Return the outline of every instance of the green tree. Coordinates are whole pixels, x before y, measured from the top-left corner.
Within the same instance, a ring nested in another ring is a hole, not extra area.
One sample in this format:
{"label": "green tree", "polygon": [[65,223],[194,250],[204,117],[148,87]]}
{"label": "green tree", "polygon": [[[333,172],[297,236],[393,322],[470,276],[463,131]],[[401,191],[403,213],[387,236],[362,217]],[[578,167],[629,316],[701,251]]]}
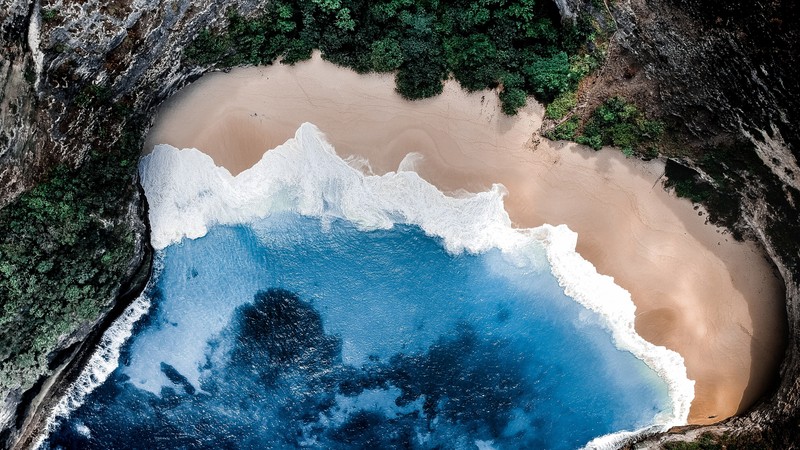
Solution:
{"label": "green tree", "polygon": [[614,97],[607,100],[594,111],[584,126],[582,134],[576,138],[578,142],[599,149],[604,145],[611,145],[621,148],[627,155],[631,155],[636,151],[647,156],[656,151],[654,146],[663,132],[663,123],[646,119],[636,106],[619,97]]}
{"label": "green tree", "polygon": [[395,70],[400,67],[404,60],[402,50],[399,43],[391,37],[387,37],[373,43],[371,47],[370,58],[370,63],[373,70],[380,72],[386,72]]}
{"label": "green tree", "polygon": [[557,96],[570,88],[570,83],[569,78],[570,68],[568,55],[564,52],[559,52],[549,57],[535,57],[531,63],[523,69],[534,93],[539,94],[539,98],[545,101],[551,101]]}
{"label": "green tree", "polygon": [[443,89],[443,78],[446,74],[441,66],[421,60],[418,60],[402,66],[397,73],[395,78],[397,91],[405,98],[411,100],[433,97],[441,93]]}
{"label": "green tree", "polygon": [[187,49],[186,56],[190,61],[200,64],[218,63],[225,66],[245,64],[268,64],[281,56],[286,64],[308,58],[314,48],[320,49],[325,59],[360,72],[397,70],[397,91],[410,100],[428,97],[441,93],[443,80],[451,75],[469,91],[504,86],[499,92],[507,113],[512,113],[525,104],[525,96],[533,95],[542,101],[549,102],[564,92],[574,89],[580,80],[596,67],[596,57],[585,52],[584,43],[596,31],[582,18],[578,25],[562,24],[556,10],[546,2],[531,0],[484,0],[477,2],[429,0],[420,1],[410,0],[276,0],[268,3],[263,16],[247,19],[232,13],[225,33],[202,32]]}
{"label": "green tree", "polygon": [[509,115],[513,115],[517,113],[518,109],[522,107],[526,104],[527,98],[526,92],[522,89],[523,83],[522,77],[516,74],[506,74],[503,78],[503,87],[499,95],[502,103],[502,109],[505,114]]}
{"label": "green tree", "polygon": [[344,31],[354,31],[356,27],[356,22],[352,19],[350,9],[346,8],[341,8],[336,14],[336,26],[340,29]]}
{"label": "green tree", "polygon": [[476,91],[496,84],[501,70],[498,64],[498,50],[487,35],[478,33],[468,36],[454,36],[445,40],[444,45],[445,58],[449,68],[464,88],[470,91]]}
{"label": "green tree", "polygon": [[561,94],[557,97],[548,105],[547,105],[545,114],[547,118],[555,120],[561,119],[569,113],[577,104],[577,96],[575,91],[568,91]]}

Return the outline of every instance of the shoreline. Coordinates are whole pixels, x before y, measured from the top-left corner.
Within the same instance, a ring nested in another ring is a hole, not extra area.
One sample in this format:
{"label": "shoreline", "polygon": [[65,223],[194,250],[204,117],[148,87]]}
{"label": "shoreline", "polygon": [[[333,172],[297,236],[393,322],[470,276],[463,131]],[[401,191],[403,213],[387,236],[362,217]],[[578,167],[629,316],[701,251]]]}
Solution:
{"label": "shoreline", "polygon": [[698,381],[689,422],[695,424],[713,423],[745,410],[763,395],[777,373],[783,354],[783,287],[763,253],[754,243],[738,243],[704,220],[687,200],[677,199],[659,186],[664,163],[629,160],[616,150],[592,151],[574,144],[554,143],[537,137],[543,114],[541,105],[528,105],[514,119],[502,115],[495,92],[464,93],[455,82],[448,82],[441,97],[408,103],[394,92],[392,75],[359,75],[320,60],[318,53],[311,61],[288,66],[235,69],[231,73],[206,76],[166,103],[147,139],[146,149],[157,143],[200,148],[235,174],[255,163],[263,153],[290,138],[301,122],[311,121],[321,128],[340,155],[365,159],[375,174],[394,170],[410,150],[423,154],[414,166],[419,174],[444,192],[481,191],[498,182],[507,187],[506,209],[517,228],[564,223],[578,233],[578,253],[630,292],[637,307],[636,331],[647,340],[679,352],[685,358],[689,378]]}
{"label": "shoreline", "polygon": [[149,244],[150,234],[148,225],[141,242],[147,242],[143,247],[142,260],[130,278],[125,281],[113,304],[91,329],[92,330],[85,339],[64,350],[63,360],[51,376],[44,380],[40,388],[24,406],[25,412],[20,415],[21,421],[16,432],[10,436],[11,448],[26,449],[37,449],[42,440],[49,434],[49,426],[58,406],[70,392],[74,384],[85,370],[98,350],[105,334],[128,309],[144,291],[153,273],[153,252]]}

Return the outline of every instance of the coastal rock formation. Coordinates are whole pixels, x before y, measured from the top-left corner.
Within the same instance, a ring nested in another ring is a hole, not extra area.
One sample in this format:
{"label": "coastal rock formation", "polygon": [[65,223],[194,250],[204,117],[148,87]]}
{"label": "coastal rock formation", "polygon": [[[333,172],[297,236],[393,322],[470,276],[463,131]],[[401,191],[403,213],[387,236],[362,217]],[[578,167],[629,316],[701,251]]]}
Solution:
{"label": "coastal rock formation", "polygon": [[[0,204],[6,203],[8,198],[13,197],[35,182],[36,178],[22,172],[24,167],[47,164],[45,162],[35,163],[36,158],[44,156],[42,151],[35,151],[27,143],[31,141],[35,133],[34,122],[34,92],[30,81],[34,64],[33,57],[27,45],[28,17],[28,5],[24,2],[3,2],[0,6],[3,16],[0,16],[0,44],[3,49],[3,56],[0,60],[0,125],[0,158],[3,162],[0,172]],[[5,162],[12,160],[18,161],[12,165]]]}
{"label": "coastal rock formation", "polygon": [[[116,102],[124,102],[138,112],[151,112],[160,102],[192,79],[202,74],[202,69],[185,69],[180,64],[183,49],[199,31],[224,19],[223,2],[211,1],[192,2],[178,1],[167,3],[153,1],[75,2],[59,0],[42,3],[17,0],[4,0],[0,6],[0,44],[4,49],[0,79],[3,89],[1,117],[0,146],[0,205],[39,181],[48,168],[60,163],[76,166],[83,161],[95,137],[86,135],[85,130],[108,110],[101,108],[84,108],[86,94],[91,95],[91,86],[97,86],[108,91],[106,109]],[[110,130],[104,141],[112,144],[122,130]],[[238,6],[245,12],[256,2],[242,2]]]}
{"label": "coastal rock formation", "polygon": [[[143,197],[136,186],[135,159],[156,107],[166,98],[203,72],[202,68],[187,69],[180,64],[183,47],[200,31],[224,18],[225,1],[140,1],[88,2],[3,0],[0,4],[0,113],[0,207],[7,207],[21,193],[50,178],[54,167],[86,167],[94,151],[115,150],[123,156],[127,150],[133,153],[134,163],[119,161],[126,168],[118,173],[130,180],[129,188],[108,192],[112,202],[121,203],[117,217],[99,217],[100,224],[113,229],[131,230],[124,244],[131,260],[121,267],[124,276],[106,286],[112,296],[90,299],[104,307],[98,317],[75,324],[61,336],[46,359],[46,374],[32,373],[34,379],[3,376],[0,393],[0,446],[25,447],[31,435],[19,434],[20,429],[34,430],[41,426],[42,409],[70,376],[76,375],[70,368],[84,358],[101,329],[125,306],[122,299],[137,295],[146,281],[150,255],[145,222],[146,211]],[[100,241],[86,243],[89,251],[102,256],[116,244]],[[256,2],[239,2],[238,7],[246,13]]]}
{"label": "coastal rock formation", "polygon": [[[800,7],[791,1],[749,2],[738,0],[724,3],[693,0],[631,0],[606,3],[615,23],[608,65],[584,87],[585,102],[592,104],[616,94],[633,100],[650,114],[667,121],[672,147],[665,152],[668,158],[697,172],[695,177],[719,189],[737,192],[728,225],[763,244],[785,282],[789,328],[789,339],[778,390],[746,414],[730,419],[720,426],[690,432],[689,440],[706,431],[730,434],[732,444],[762,441],[772,448],[787,448],[799,445],[800,427],[800,366],[798,340],[800,329],[800,241],[800,185],[800,128],[800,67],[795,62],[800,56]],[[569,0],[563,9],[573,14],[592,11],[592,1]],[[658,437],[648,442],[653,445],[660,441]]]}
{"label": "coastal rock formation", "polygon": [[[778,390],[747,414],[707,430],[742,433],[742,439],[765,439],[778,447],[788,447],[798,431],[800,412],[800,310],[800,241],[800,191],[800,132],[800,69],[796,42],[800,42],[799,9],[793,1],[749,2],[738,0],[723,3],[694,0],[610,0],[599,9],[591,0],[555,0],[566,21],[585,13],[609,12],[617,29],[612,36],[609,64],[584,87],[586,102],[596,104],[611,95],[624,95],[643,107],[650,115],[664,118],[670,125],[670,137],[676,144],[667,154],[673,161],[696,171],[697,179],[735,196],[736,229],[762,242],[786,283],[790,338]],[[0,206],[6,206],[21,194],[47,178],[53,166],[81,167],[90,159],[92,150],[124,146],[137,150],[159,104],[207,69],[182,65],[182,50],[206,27],[224,27],[227,2],[216,0],[135,1],[0,0],[0,191]],[[51,398],[72,372],[56,370],[78,360],[92,344],[89,336],[113,315],[115,298],[106,298],[103,316],[74,327],[48,356],[50,380],[45,377],[0,394],[0,439],[6,445],[24,447]],[[119,193],[119,201],[131,203],[113,223],[134,230],[126,279],[115,280],[114,292],[136,291],[142,280],[129,282],[148,260],[142,196],[133,190]],[[246,15],[258,9],[259,0],[236,2],[239,12]],[[94,242],[100,253],[108,243]]]}

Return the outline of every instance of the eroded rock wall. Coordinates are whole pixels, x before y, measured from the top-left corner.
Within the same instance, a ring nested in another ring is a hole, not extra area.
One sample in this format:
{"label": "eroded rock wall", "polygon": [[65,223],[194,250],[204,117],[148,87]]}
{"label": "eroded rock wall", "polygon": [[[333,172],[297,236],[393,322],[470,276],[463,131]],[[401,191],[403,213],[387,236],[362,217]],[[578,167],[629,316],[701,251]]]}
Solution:
{"label": "eroded rock wall", "polygon": [[34,113],[36,104],[32,84],[34,62],[27,43],[30,4],[19,0],[3,0],[0,4],[0,48],[2,56],[0,60],[0,206],[36,181],[33,171],[26,169],[37,165],[36,160],[43,156],[34,148],[35,122]]}
{"label": "eroded rock wall", "polygon": [[[590,103],[617,94],[632,99],[650,115],[667,121],[672,146],[664,151],[668,157],[697,171],[699,176],[720,188],[736,191],[739,203],[737,228],[763,244],[785,282],[790,335],[779,388],[748,413],[706,430],[720,434],[729,433],[733,444],[763,441],[768,448],[793,448],[800,445],[800,256],[800,63],[800,5],[792,0],[711,2],[700,0],[605,0],[616,26],[611,39],[609,66],[585,88]],[[567,0],[567,9],[574,14],[593,10],[592,1]],[[658,447],[661,438],[654,438],[647,443]],[[697,437],[706,429],[700,429],[687,435]]]}
{"label": "eroded rock wall", "polygon": [[[206,69],[181,65],[183,47],[202,29],[225,21],[225,12],[230,4],[221,0],[179,1],[136,0],[84,1],[59,0],[35,2],[0,0],[0,172],[0,207],[6,206],[20,194],[48,178],[55,166],[81,167],[92,152],[124,145],[140,145],[155,109],[161,102]],[[49,406],[41,386],[53,387],[42,378],[35,385],[27,381],[10,391],[0,392],[0,441],[9,446],[18,445],[20,426],[37,428],[41,423],[24,422]],[[125,279],[118,280],[113,290],[119,294],[128,289],[132,278],[148,264],[143,198],[133,185],[131,192],[121,193],[120,200],[129,203],[112,223],[113,227],[126,227],[133,230],[132,256]],[[87,338],[114,308],[116,297],[108,297],[102,316],[74,327],[74,331],[64,335],[48,357],[51,371],[86,352]],[[243,1],[236,4],[236,9],[245,14],[255,11],[258,1]],[[94,251],[103,255],[104,243],[98,242]],[[14,384],[14,380],[4,380],[3,385]],[[133,123],[143,117],[146,123]]]}

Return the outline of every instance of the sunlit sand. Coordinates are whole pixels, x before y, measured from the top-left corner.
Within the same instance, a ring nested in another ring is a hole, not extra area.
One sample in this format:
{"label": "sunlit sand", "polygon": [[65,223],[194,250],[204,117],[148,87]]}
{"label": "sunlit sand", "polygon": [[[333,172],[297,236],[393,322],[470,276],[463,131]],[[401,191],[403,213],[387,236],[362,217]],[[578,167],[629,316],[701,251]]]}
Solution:
{"label": "sunlit sand", "polygon": [[201,149],[234,174],[256,163],[264,152],[293,136],[301,122],[311,122],[323,130],[340,155],[365,159],[364,169],[379,173],[395,170],[408,152],[420,153],[414,170],[445,192],[486,190],[494,183],[502,183],[508,190],[506,209],[517,227],[534,227],[544,223],[566,224],[579,234],[578,251],[603,273],[614,277],[617,283],[631,292],[637,308],[637,331],[647,340],[679,352],[685,358],[689,378],[696,380],[696,395],[690,415],[690,423],[713,423],[743,410],[756,401],[776,375],[782,355],[785,329],[782,285],[761,251],[752,243],[739,243],[716,227],[705,224],[705,218],[688,202],[662,190],[663,163],[627,159],[617,150],[607,149],[597,152],[574,144],[556,143],[537,137],[544,110],[539,104],[530,105],[513,118],[502,115],[496,92],[464,93],[455,82],[448,82],[441,97],[408,103],[395,93],[392,75],[360,75],[315,58],[310,61],[291,66],[236,69],[227,74],[209,74],[182,92],[162,110],[147,141],[146,150],[158,143]]}

